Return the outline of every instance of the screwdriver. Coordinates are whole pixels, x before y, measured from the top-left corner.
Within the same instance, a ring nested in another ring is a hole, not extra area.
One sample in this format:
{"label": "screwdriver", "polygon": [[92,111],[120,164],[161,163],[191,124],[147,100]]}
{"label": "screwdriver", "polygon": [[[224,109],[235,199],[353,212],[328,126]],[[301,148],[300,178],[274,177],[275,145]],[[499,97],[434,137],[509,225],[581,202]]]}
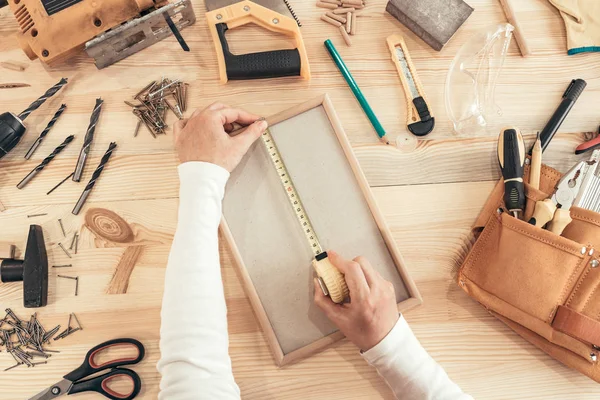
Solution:
{"label": "screwdriver", "polygon": [[67,83],[67,79],[63,78],[59,82],[49,89],[39,98],[17,116],[11,112],[7,112],[0,114],[0,159],[16,146],[25,132],[26,128],[23,122],[30,114],[38,108],[49,98],[55,94]]}
{"label": "screwdriver", "polygon": [[500,134],[498,140],[498,158],[504,180],[505,186],[504,201],[509,212],[518,219],[524,209],[525,203],[525,193],[523,179],[525,155],[525,145],[521,134],[516,128],[505,128]]}

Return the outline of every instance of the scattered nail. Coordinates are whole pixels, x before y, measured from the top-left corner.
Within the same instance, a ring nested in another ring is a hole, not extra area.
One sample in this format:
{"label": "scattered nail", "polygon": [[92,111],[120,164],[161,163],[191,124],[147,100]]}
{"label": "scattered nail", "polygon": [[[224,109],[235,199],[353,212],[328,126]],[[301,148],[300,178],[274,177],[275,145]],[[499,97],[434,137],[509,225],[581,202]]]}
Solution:
{"label": "scattered nail", "polygon": [[62,222],[62,219],[58,219],[59,224],[62,232],[63,233],[63,237],[66,237],[66,233]]}
{"label": "scattered nail", "polygon": [[27,218],[31,218],[43,216],[47,216],[49,214],[45,213],[39,213],[41,214],[37,214],[27,215]]}
{"label": "scattered nail", "polygon": [[64,252],[69,258],[73,258],[72,257],[65,247],[59,242],[58,244]]}

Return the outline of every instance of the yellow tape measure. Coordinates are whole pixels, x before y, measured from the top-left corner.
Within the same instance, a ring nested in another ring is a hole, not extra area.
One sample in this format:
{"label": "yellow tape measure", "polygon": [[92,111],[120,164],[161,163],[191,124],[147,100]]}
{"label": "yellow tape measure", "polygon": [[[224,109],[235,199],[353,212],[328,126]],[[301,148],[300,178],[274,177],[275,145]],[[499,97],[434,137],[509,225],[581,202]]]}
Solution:
{"label": "yellow tape measure", "polygon": [[277,147],[268,128],[262,135],[262,139],[273,164],[277,171],[281,182],[287,195],[289,201],[302,228],[311,249],[315,256],[320,254],[324,251],[321,246],[303,205],[291,178],[284,163]]}
{"label": "yellow tape measure", "polygon": [[263,143],[276,170],[285,191],[288,199],[302,228],[311,249],[315,257],[313,264],[319,278],[319,282],[325,295],[329,295],[335,303],[341,303],[348,296],[349,292],[343,276],[330,262],[319,241],[315,231],[305,210],[300,198],[269,129],[267,129],[261,136]]}

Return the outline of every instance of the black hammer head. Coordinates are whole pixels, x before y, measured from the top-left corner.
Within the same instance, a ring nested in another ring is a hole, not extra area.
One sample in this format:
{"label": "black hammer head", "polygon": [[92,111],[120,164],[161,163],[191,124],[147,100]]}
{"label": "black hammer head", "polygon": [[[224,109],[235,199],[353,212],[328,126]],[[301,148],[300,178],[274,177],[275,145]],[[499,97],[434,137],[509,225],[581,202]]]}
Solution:
{"label": "black hammer head", "polygon": [[48,262],[43,233],[41,226],[31,224],[30,228],[24,261],[12,259],[3,260],[0,266],[0,279],[4,282],[10,282],[23,281],[23,287],[24,307],[29,308],[45,307],[47,303],[48,287]]}

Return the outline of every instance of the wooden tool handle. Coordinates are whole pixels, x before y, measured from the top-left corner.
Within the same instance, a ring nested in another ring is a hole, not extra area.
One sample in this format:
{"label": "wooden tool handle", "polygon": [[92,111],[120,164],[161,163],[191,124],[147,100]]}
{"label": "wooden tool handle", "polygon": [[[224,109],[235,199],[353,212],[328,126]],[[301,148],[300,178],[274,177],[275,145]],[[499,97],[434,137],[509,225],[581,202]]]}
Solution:
{"label": "wooden tool handle", "polygon": [[554,215],[556,210],[556,206],[554,202],[550,199],[546,199],[543,201],[537,201],[535,206],[534,213],[532,217],[529,221],[529,223],[536,226],[541,228],[548,223],[552,219]]}
{"label": "wooden tool handle", "polygon": [[[217,54],[221,82],[225,83],[228,81],[227,66],[225,58],[225,54],[217,26],[224,23],[228,29],[232,29],[252,23],[271,31],[283,34],[294,39],[300,59],[300,75],[305,79],[310,79],[311,76],[308,58],[299,27],[294,19],[276,12],[251,1],[246,0],[215,10],[211,11],[206,14],[207,19]],[[245,56],[257,56],[261,53],[253,53]]]}
{"label": "wooden tool handle", "polygon": [[510,0],[500,0],[500,3],[503,9],[509,23],[515,27],[513,34],[521,53],[524,58],[532,54],[529,46],[523,34],[522,27],[517,18],[513,8],[511,5]]}
{"label": "wooden tool handle", "polygon": [[570,214],[570,210],[566,209],[557,209],[554,216],[552,220],[548,225],[548,230],[558,235],[561,235],[566,226],[572,221]]}
{"label": "wooden tool handle", "polygon": [[321,278],[327,289],[329,295],[334,303],[341,303],[349,296],[349,291],[343,275],[339,271],[330,261],[328,257],[318,261],[314,260],[312,264],[319,278]]}

